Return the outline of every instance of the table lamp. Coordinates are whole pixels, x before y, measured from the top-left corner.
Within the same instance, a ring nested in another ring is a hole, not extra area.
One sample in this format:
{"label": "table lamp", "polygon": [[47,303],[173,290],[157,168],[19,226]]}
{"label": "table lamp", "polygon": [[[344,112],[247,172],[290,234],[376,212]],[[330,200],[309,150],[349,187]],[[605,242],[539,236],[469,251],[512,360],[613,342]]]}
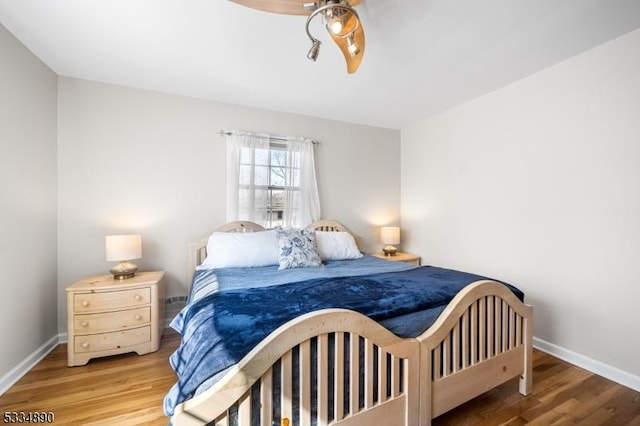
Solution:
{"label": "table lamp", "polygon": [[141,258],[142,251],[141,246],[141,235],[133,234],[127,235],[109,235],[105,237],[106,260],[120,262],[110,270],[115,279],[122,280],[134,277],[138,267],[128,261]]}
{"label": "table lamp", "polygon": [[400,243],[400,227],[381,227],[381,242],[386,245],[383,249],[384,254],[387,256],[393,256],[397,254],[397,249],[394,245]]}

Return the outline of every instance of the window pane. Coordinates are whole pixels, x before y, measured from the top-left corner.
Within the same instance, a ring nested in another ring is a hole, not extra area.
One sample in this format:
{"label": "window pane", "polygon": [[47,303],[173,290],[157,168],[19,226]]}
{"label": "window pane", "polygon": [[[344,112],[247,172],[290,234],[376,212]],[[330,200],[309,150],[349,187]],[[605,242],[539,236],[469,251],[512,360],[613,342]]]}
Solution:
{"label": "window pane", "polygon": [[264,166],[256,166],[255,171],[255,180],[254,184],[257,185],[266,187],[269,184],[268,179],[269,168]]}
{"label": "window pane", "polygon": [[255,192],[255,206],[256,210],[261,209],[267,209],[269,204],[269,194],[267,189],[261,190],[263,189],[256,189]]}
{"label": "window pane", "polygon": [[240,150],[240,160],[241,164],[250,164],[253,162],[252,155],[252,149],[246,147],[242,147]]}
{"label": "window pane", "polygon": [[271,227],[269,217],[269,211],[266,209],[256,209],[254,218],[254,222],[266,227]]}
{"label": "window pane", "polygon": [[255,164],[258,165],[268,166],[269,164],[269,150],[261,149],[256,149],[255,152]]}
{"label": "window pane", "polygon": [[251,166],[247,165],[240,165],[240,169],[239,184],[242,185],[248,185],[252,183],[251,180]]}
{"label": "window pane", "polygon": [[273,186],[283,187],[285,184],[285,168],[283,167],[273,167],[272,166],[270,175],[271,175],[270,185]]}
{"label": "window pane", "polygon": [[285,151],[276,149],[272,149],[271,152],[271,164],[274,166],[284,166],[285,164]]}
{"label": "window pane", "polygon": [[253,216],[252,218],[253,212],[253,210],[247,209],[239,209],[238,214],[238,220],[248,220],[253,221]]}
{"label": "window pane", "polygon": [[252,206],[253,205],[252,200],[252,189],[240,188],[239,191],[239,205],[248,208]]}
{"label": "window pane", "polygon": [[270,212],[269,219],[270,217],[270,222],[269,226],[272,227],[280,226],[284,226],[283,215],[283,211],[279,211],[275,210]]}
{"label": "window pane", "polygon": [[276,210],[283,210],[285,205],[285,201],[284,190],[271,190],[271,209]]}
{"label": "window pane", "polygon": [[300,185],[300,169],[291,169],[290,172],[291,176],[289,177],[291,181],[290,185],[294,187],[299,187]]}

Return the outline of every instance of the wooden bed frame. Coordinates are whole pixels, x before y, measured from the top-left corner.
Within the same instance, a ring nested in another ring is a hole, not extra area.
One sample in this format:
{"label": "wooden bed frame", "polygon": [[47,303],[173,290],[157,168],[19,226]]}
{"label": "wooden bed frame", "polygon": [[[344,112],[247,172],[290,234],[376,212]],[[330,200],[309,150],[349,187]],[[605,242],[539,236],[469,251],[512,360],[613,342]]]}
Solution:
{"label": "wooden bed frame", "polygon": [[[457,294],[433,325],[417,338],[400,338],[369,318],[353,311],[338,309],[321,310],[301,316],[283,325],[260,343],[210,389],[176,407],[172,421],[174,425],[251,425],[251,416],[259,411],[260,426],[283,425],[311,425],[312,411],[318,425],[430,425],[433,418],[515,377],[519,377],[519,392],[527,396],[532,390],[532,307],[522,303],[503,285],[486,279],[470,284]],[[189,277],[206,256],[206,238],[189,245]],[[222,232],[257,232],[265,229],[253,222],[234,222],[217,229]],[[338,222],[325,220],[311,224],[309,229],[350,232]],[[293,400],[298,402],[299,410],[294,414]],[[315,374],[293,374],[295,369]],[[274,403],[280,407],[274,419]]]}

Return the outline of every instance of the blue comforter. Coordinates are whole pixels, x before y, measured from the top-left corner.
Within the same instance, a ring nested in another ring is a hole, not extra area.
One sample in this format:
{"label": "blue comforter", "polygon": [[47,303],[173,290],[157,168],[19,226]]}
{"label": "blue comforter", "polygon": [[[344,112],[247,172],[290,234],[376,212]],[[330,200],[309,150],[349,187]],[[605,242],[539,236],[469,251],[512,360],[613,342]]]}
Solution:
{"label": "blue comforter", "polygon": [[[465,286],[484,277],[467,273],[433,267],[421,267],[405,270],[367,275],[323,278],[317,278],[272,286],[228,289],[207,294],[187,305],[172,324],[182,335],[182,344],[171,357],[170,362],[178,376],[178,381],[172,388],[165,398],[164,408],[167,415],[172,415],[176,405],[194,396],[199,386],[213,377],[219,377],[229,368],[241,360],[252,348],[273,331],[288,321],[308,312],[330,308],[342,308],[357,311],[379,322],[397,335],[403,337],[416,337],[429,327],[452,298]],[[522,301],[524,294],[514,287],[508,286]]]}

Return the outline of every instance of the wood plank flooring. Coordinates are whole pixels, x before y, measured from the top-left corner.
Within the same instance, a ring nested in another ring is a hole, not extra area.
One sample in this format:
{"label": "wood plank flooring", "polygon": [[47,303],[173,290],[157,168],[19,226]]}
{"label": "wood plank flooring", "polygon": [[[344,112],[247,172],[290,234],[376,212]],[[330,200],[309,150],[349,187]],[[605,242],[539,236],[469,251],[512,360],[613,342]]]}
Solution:
{"label": "wood plank flooring", "polygon": [[[128,354],[92,360],[86,366],[67,368],[66,363],[66,345],[59,346],[0,398],[0,415],[7,411],[52,411],[55,415],[55,425],[167,425],[168,419],[163,415],[162,402],[164,395],[176,379],[168,363],[168,357],[179,344],[179,336],[174,332],[167,332],[163,338],[160,351],[142,356]],[[566,424],[591,425],[640,425],[640,393],[636,392],[538,351],[534,351],[533,393],[526,398],[517,393],[517,381],[511,381],[433,420],[434,426],[453,425],[562,425]]]}

